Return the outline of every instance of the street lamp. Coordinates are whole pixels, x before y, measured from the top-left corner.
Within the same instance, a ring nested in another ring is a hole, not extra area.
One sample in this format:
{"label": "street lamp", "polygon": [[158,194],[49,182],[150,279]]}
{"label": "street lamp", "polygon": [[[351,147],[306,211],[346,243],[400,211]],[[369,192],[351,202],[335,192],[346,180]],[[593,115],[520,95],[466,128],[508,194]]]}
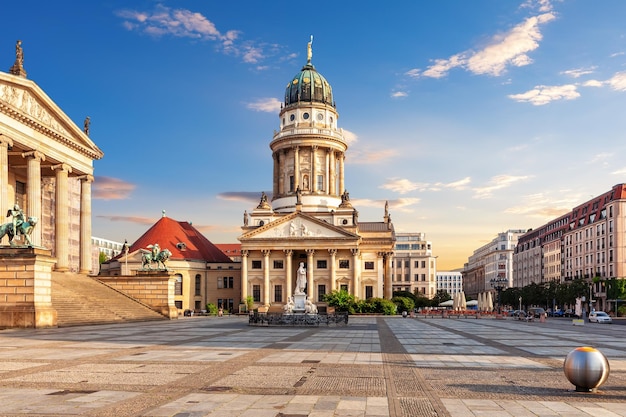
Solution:
{"label": "street lamp", "polygon": [[498,314],[501,314],[501,293],[503,289],[505,289],[508,283],[508,279],[504,277],[498,277],[490,280],[491,287],[495,289],[497,292],[497,306]]}

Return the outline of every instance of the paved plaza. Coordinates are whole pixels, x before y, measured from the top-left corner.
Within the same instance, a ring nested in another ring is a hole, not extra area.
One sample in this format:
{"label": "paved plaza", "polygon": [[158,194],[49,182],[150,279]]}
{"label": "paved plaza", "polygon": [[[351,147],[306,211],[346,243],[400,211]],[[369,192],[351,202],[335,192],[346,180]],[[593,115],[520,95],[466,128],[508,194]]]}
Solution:
{"label": "paved plaza", "polygon": [[[269,417],[392,416],[543,416],[592,417],[626,416],[626,326],[588,324],[576,327],[568,319],[550,319],[546,323],[488,319],[424,319],[392,317],[351,317],[347,327],[248,327],[247,317],[183,317],[179,320],[34,330],[0,330],[0,416],[165,416],[188,417],[211,416]],[[563,361],[568,353],[579,346],[594,346],[605,354],[612,370],[607,382],[595,393],[579,393],[563,374]]]}

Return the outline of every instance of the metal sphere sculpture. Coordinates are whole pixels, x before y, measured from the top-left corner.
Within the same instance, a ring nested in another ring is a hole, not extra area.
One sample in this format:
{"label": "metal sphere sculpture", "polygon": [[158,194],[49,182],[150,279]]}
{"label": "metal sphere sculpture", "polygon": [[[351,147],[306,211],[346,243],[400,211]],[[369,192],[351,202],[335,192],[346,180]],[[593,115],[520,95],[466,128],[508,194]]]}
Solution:
{"label": "metal sphere sculpture", "polygon": [[570,382],[576,387],[576,391],[581,392],[593,392],[607,380],[610,370],[609,363],[606,357],[598,350],[592,347],[579,347],[570,352],[565,359],[563,367],[565,375]]}

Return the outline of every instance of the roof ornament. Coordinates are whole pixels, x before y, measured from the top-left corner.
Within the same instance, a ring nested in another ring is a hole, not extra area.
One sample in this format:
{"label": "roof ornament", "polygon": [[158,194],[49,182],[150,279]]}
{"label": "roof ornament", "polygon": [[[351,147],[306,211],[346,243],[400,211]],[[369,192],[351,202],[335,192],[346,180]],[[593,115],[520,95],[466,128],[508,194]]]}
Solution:
{"label": "roof ornament", "polygon": [[90,118],[88,115],[84,121],[84,132],[88,137],[90,133],[90,122],[91,124]]}
{"label": "roof ornament", "polygon": [[165,217],[166,217],[166,210],[163,209],[162,212],[162,218]]}
{"label": "roof ornament", "polygon": [[16,58],[15,62],[11,68],[9,69],[9,73],[26,78],[27,74],[23,67],[23,50],[21,46],[22,41],[17,39],[16,46]]}
{"label": "roof ornament", "polygon": [[311,64],[312,54],[312,49],[313,35],[311,35],[310,38],[310,42],[308,42],[307,47],[307,64]]}

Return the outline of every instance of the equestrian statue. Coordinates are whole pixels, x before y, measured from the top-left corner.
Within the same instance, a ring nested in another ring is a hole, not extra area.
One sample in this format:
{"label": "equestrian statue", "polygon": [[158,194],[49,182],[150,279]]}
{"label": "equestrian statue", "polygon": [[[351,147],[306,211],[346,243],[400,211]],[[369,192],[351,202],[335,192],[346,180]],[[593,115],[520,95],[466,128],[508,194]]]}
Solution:
{"label": "equestrian statue", "polygon": [[33,245],[30,236],[38,220],[37,217],[25,217],[23,212],[17,203],[12,209],[8,210],[6,217],[12,217],[12,221],[4,224],[0,226],[0,240],[6,235],[8,235],[10,246],[15,246],[15,237],[22,235],[27,246],[32,247]]}
{"label": "equestrian statue", "polygon": [[148,269],[152,269],[150,264],[157,262],[157,269],[159,269],[159,265],[161,265],[163,270],[169,270],[164,263],[171,257],[172,253],[167,249],[161,250],[159,244],[157,244],[146,246],[152,251],[142,254],[142,269],[146,269],[146,264]]}

